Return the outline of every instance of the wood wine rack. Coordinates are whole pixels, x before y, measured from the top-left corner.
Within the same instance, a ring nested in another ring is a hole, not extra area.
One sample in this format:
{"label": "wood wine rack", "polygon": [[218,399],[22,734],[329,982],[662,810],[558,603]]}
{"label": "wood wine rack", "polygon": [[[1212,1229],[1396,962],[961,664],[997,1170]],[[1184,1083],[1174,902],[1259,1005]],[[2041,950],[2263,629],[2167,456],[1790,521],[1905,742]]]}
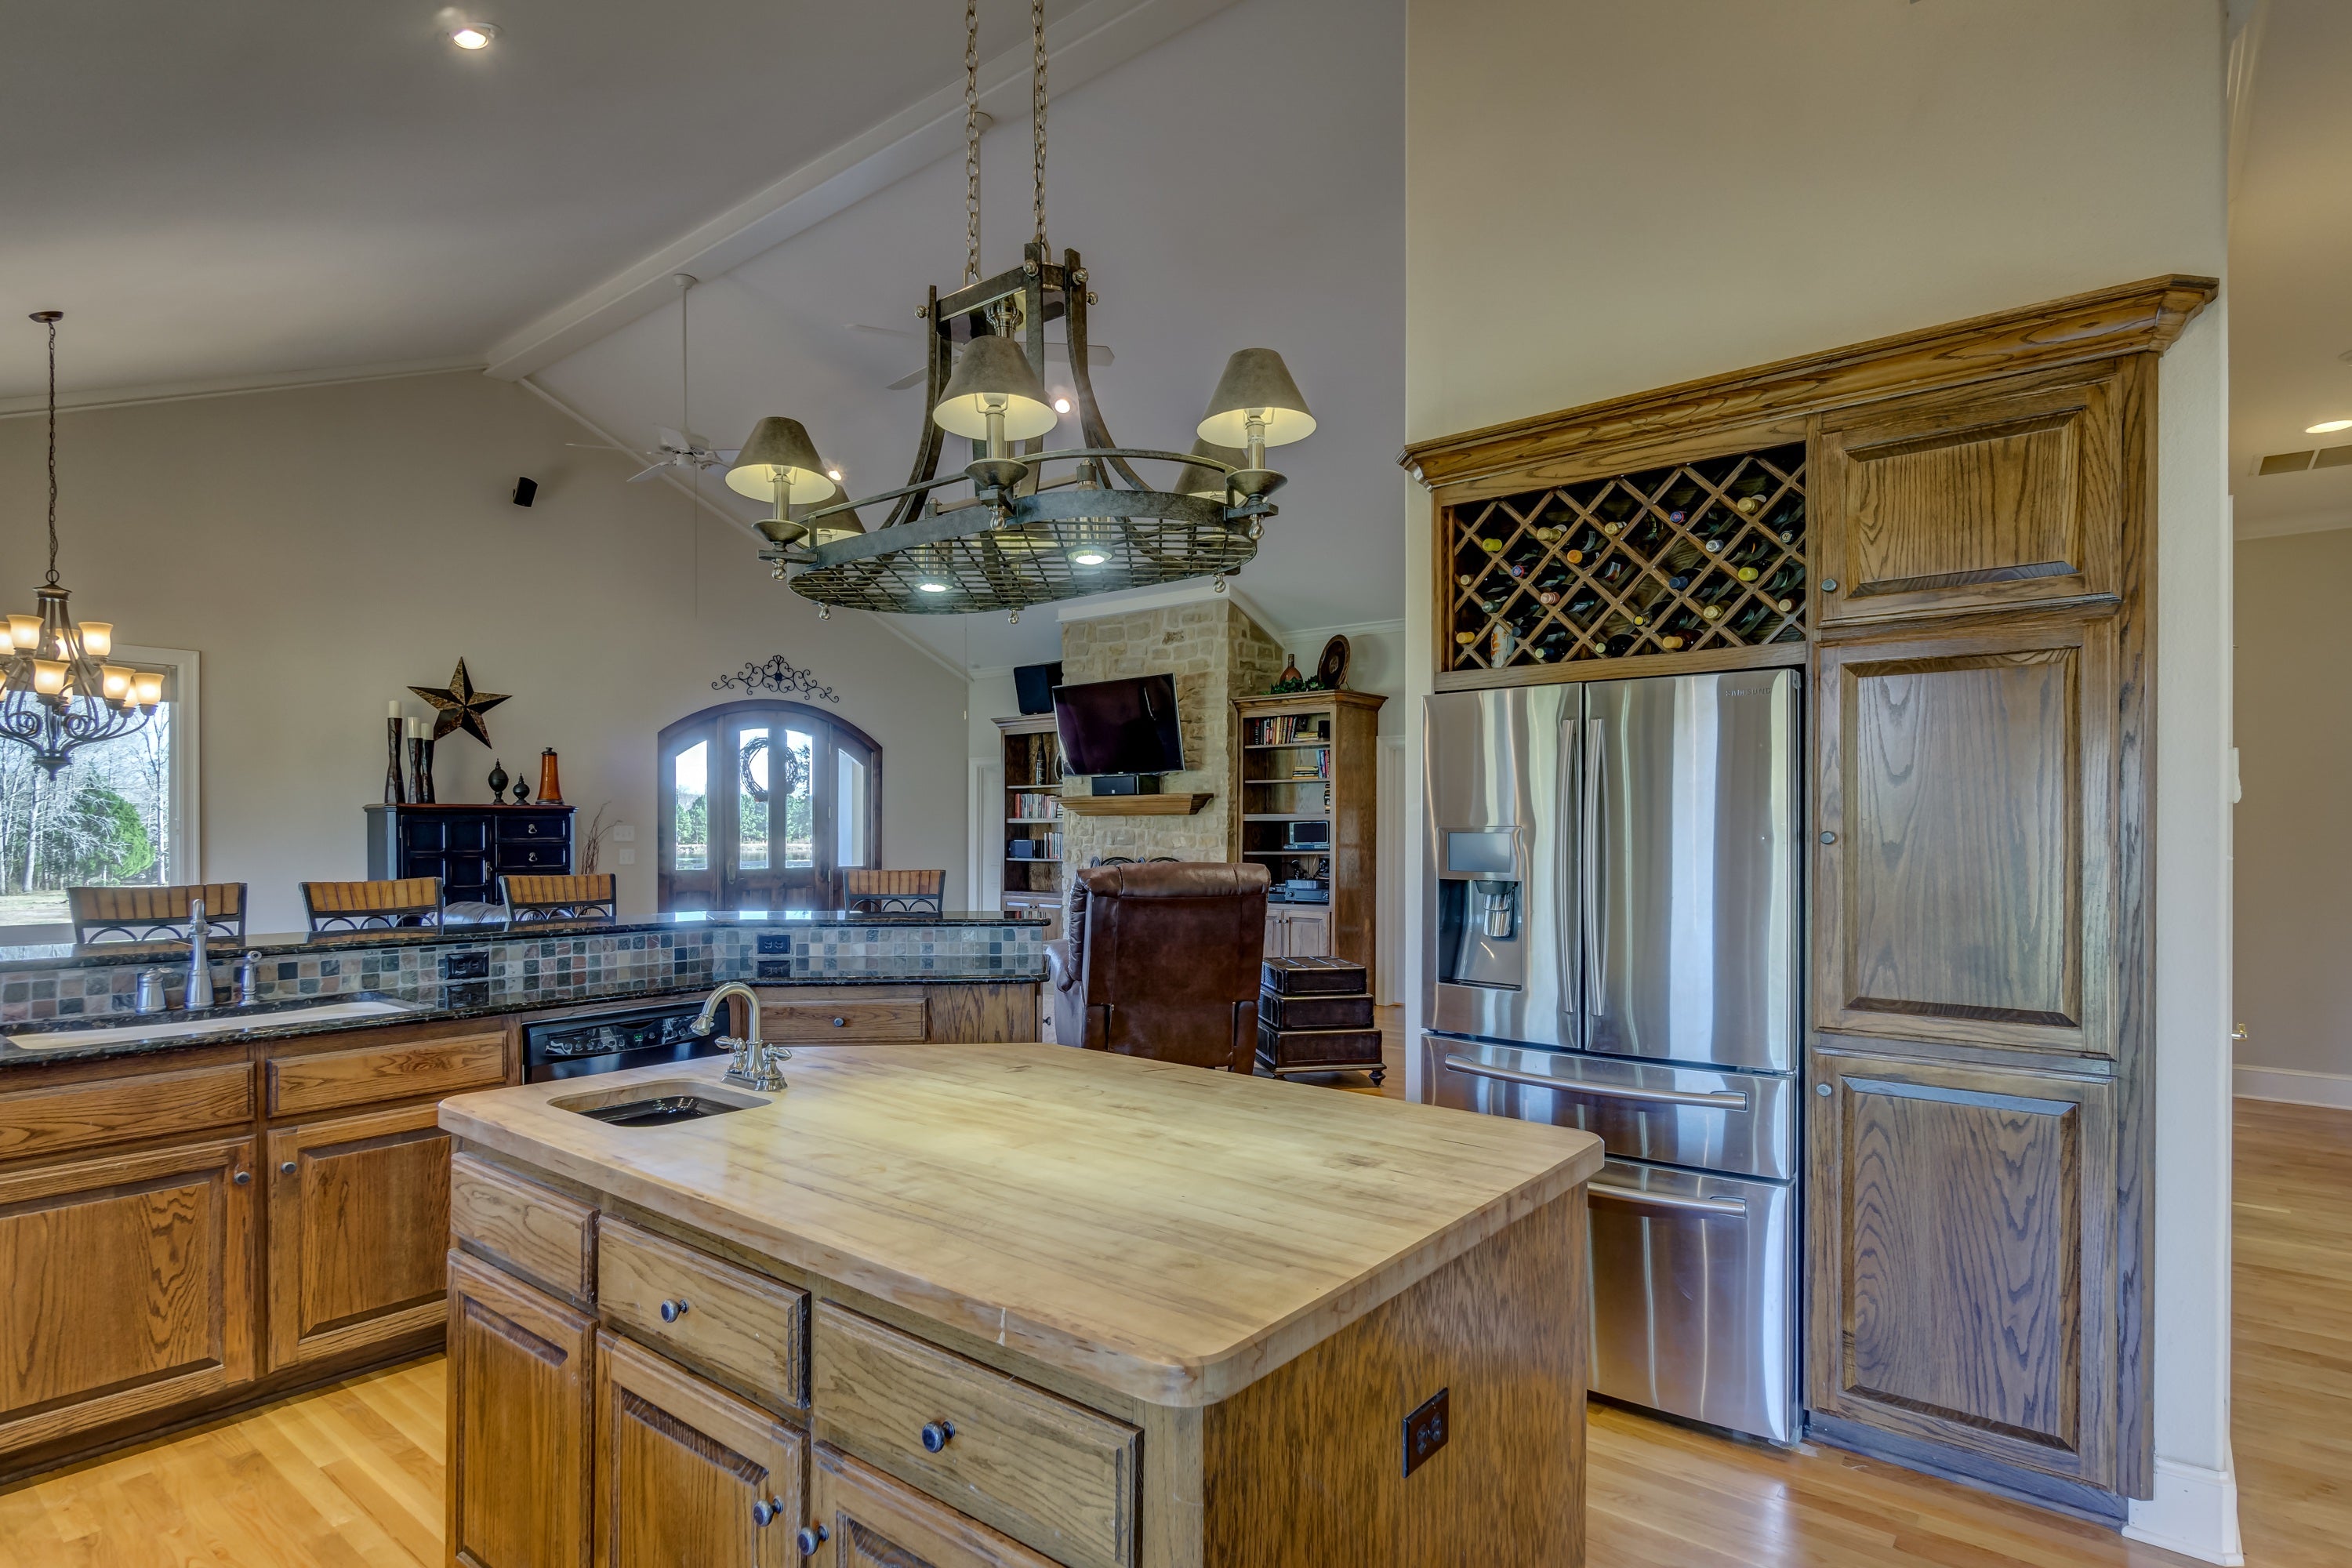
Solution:
{"label": "wood wine rack", "polygon": [[1802,443],[1794,444],[1464,503],[1446,509],[1444,528],[1450,566],[1447,669],[1478,670],[1804,642],[1809,583]]}

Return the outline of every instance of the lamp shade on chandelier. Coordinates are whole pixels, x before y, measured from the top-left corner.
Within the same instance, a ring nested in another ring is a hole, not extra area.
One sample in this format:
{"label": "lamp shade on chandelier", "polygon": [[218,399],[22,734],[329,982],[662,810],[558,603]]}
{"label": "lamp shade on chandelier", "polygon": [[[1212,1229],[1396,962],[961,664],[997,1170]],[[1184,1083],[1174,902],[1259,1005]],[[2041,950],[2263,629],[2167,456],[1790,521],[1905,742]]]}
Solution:
{"label": "lamp shade on chandelier", "polygon": [[44,773],[54,778],[81,746],[130,735],[147,724],[163,697],[162,675],[109,662],[115,647],[112,623],[73,620],[58,572],[57,384],[57,325],[63,312],[43,310],[29,318],[47,330],[47,571],[36,593],[37,613],[8,615],[5,656],[0,658],[0,740],[26,746]]}
{"label": "lamp shade on chandelier", "polygon": [[[855,500],[814,493],[827,473],[806,430],[794,419],[761,419],[728,475],[730,487],[773,508],[758,524],[773,573],[825,615],[833,605],[929,614],[1022,609],[1025,605],[1205,576],[1216,584],[1254,558],[1284,476],[1265,468],[1265,450],[1308,437],[1317,424],[1290,371],[1272,348],[1233,353],[1189,451],[1123,447],[1111,438],[1090,381],[1087,313],[1097,299],[1078,253],[1051,249],[1045,226],[1045,47],[1042,0],[1031,0],[1034,228],[1019,266],[985,279],[981,268],[977,0],[968,0],[966,18],[967,260],[962,286],[946,294],[933,288],[918,315],[928,324],[924,417],[908,484]],[[1048,347],[1068,371],[1069,393],[1045,385]],[[1076,426],[1076,445],[1043,450],[1066,416]],[[1146,481],[1137,465],[1172,465],[1169,489]],[[950,438],[971,444],[961,471],[947,452]],[[871,531],[857,516],[861,507],[887,509]]]}

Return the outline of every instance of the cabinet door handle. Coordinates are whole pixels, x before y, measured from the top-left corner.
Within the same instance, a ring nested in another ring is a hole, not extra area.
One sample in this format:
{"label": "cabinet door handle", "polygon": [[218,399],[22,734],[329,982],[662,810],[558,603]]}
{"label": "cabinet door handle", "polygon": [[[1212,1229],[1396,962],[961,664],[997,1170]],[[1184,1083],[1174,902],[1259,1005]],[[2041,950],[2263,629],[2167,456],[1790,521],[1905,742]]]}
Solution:
{"label": "cabinet door handle", "polygon": [[784,1508],[781,1499],[771,1498],[756,1501],[751,1510],[756,1527],[764,1528],[783,1515]]}
{"label": "cabinet door handle", "polygon": [[803,1557],[814,1556],[817,1550],[829,1537],[829,1531],[824,1525],[813,1523],[803,1527],[797,1531],[794,1540],[797,1549]]}
{"label": "cabinet door handle", "polygon": [[244,1170],[237,1170],[232,1176],[233,1184],[240,1186],[249,1184],[253,1179],[251,1172]]}
{"label": "cabinet door handle", "polygon": [[933,1454],[940,1453],[956,1434],[956,1427],[950,1420],[937,1420],[927,1424],[920,1430],[920,1441],[927,1451]]}
{"label": "cabinet door handle", "polygon": [[690,1310],[689,1302],[684,1298],[673,1300],[663,1300],[659,1305],[659,1314],[665,1323],[674,1323]]}
{"label": "cabinet door handle", "polygon": [[835,1016],[831,1019],[831,1026],[837,1028],[845,1026],[845,1018],[842,1016]]}
{"label": "cabinet door handle", "polygon": [[290,1159],[281,1163],[279,1170],[282,1174],[291,1175],[297,1173],[298,1167],[298,1163]]}

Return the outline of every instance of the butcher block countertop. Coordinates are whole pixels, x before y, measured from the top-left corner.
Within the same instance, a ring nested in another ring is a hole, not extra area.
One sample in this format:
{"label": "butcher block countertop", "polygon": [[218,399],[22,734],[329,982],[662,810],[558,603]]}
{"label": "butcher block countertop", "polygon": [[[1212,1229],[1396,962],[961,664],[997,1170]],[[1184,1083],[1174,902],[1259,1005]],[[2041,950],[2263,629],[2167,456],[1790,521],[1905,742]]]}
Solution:
{"label": "butcher block countertop", "polygon": [[443,1101],[439,1125],[469,1143],[974,1334],[1097,1384],[1158,1405],[1192,1407],[1222,1402],[1587,1179],[1602,1164],[1601,1141],[1575,1131],[1054,1045],[835,1045],[803,1050],[784,1066],[787,1090],[766,1096],[724,1085],[725,1095],[766,1103],[704,1120],[655,1128],[616,1128],[551,1103],[585,1097],[605,1104],[634,1081],[719,1085],[723,1059],[467,1094]]}

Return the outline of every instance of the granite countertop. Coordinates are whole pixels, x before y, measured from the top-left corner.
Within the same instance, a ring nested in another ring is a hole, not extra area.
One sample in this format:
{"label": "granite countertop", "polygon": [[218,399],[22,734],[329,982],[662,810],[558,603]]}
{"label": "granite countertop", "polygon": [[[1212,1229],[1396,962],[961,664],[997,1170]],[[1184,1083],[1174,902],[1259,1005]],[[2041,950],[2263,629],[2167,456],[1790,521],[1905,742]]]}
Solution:
{"label": "granite countertop", "polygon": [[[534,921],[515,926],[502,921],[442,927],[331,932],[250,934],[238,942],[215,938],[210,946],[219,959],[252,949],[271,956],[330,955],[352,949],[398,946],[459,946],[536,937],[689,932],[728,929],[793,931],[845,927],[874,928],[982,925],[1042,927],[1050,922],[1037,916],[991,911],[949,911],[938,914],[865,914],[841,910],[745,910],[728,912],[694,912],[567,921]],[[184,963],[189,944],[183,942],[0,946],[0,972],[110,965]]]}
{"label": "granite countertop", "polygon": [[[159,1015],[112,1014],[83,1016],[0,1026],[0,1071],[39,1064],[91,1060],[366,1029],[487,1017],[516,1013],[562,1013],[583,1005],[699,999],[720,983],[702,980],[687,985],[665,980],[572,984],[562,996],[551,996],[545,988],[484,981],[429,984],[400,992],[365,991],[257,1004],[244,1008],[223,1005],[200,1015],[177,1010]],[[108,1040],[53,1048],[29,1048],[16,1044],[9,1036],[182,1022],[197,1018],[237,1020],[241,1026],[195,1037]],[[758,987],[941,984],[1037,984],[1039,976],[1013,973],[924,973],[903,975],[816,975],[750,981]],[[321,1017],[318,1010],[341,1004],[383,1001],[399,1003],[402,1010]]]}

